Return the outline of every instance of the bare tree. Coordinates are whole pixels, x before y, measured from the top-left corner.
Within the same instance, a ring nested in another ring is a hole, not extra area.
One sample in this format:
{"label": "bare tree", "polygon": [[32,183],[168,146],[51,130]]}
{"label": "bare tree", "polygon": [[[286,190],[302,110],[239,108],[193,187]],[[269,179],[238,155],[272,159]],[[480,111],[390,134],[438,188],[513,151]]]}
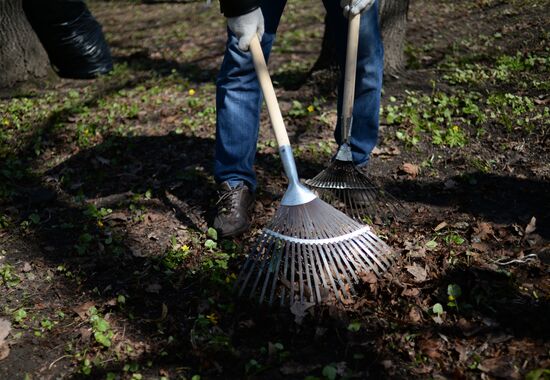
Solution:
{"label": "bare tree", "polygon": [[50,70],[47,55],[34,32],[28,22],[22,8],[22,0],[0,0],[0,88],[8,88],[13,86],[17,83],[46,76]]}

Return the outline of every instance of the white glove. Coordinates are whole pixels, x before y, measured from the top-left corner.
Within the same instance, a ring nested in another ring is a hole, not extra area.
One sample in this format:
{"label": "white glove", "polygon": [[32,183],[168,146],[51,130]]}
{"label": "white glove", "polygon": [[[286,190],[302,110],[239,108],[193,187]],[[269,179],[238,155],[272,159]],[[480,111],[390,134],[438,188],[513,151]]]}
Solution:
{"label": "white glove", "polygon": [[240,50],[245,51],[249,49],[250,42],[255,34],[257,34],[260,41],[261,41],[264,31],[264,19],[260,7],[251,12],[240,16],[227,18],[227,22],[230,29],[237,37],[239,39],[238,46]]}
{"label": "white glove", "polygon": [[375,1],[376,0],[341,0],[340,4],[344,10],[343,12],[345,17],[349,17],[350,13],[353,17],[354,16],[367,10],[371,8]]}

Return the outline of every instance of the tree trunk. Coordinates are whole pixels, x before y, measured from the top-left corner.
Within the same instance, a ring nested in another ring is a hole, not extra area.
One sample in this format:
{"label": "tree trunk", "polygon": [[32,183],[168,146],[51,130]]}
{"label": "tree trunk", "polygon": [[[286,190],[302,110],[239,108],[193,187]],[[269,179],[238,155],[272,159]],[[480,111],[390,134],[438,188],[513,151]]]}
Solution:
{"label": "tree trunk", "polygon": [[385,52],[384,61],[384,70],[387,75],[395,74],[405,68],[406,61],[404,51],[405,44],[406,22],[407,14],[409,6],[409,0],[381,0],[379,4],[380,20],[380,25]]}
{"label": "tree trunk", "polygon": [[[405,59],[404,50],[406,26],[406,18],[409,4],[409,0],[380,0],[379,7],[380,27],[385,50],[385,56],[384,69],[385,73],[390,75],[395,74],[405,68]],[[334,34],[325,16],[325,27],[323,36],[321,52],[311,71],[312,73],[321,70],[337,68],[335,43],[333,37]]]}
{"label": "tree trunk", "polygon": [[334,33],[332,25],[328,23],[328,18],[325,14],[324,27],[324,32],[322,42],[321,51],[315,63],[309,73],[311,73],[326,69],[335,70],[339,67],[336,59],[336,48],[334,38]]}
{"label": "tree trunk", "polygon": [[9,88],[21,82],[46,76],[50,72],[47,55],[27,20],[22,7],[22,0],[0,0],[0,89]]}

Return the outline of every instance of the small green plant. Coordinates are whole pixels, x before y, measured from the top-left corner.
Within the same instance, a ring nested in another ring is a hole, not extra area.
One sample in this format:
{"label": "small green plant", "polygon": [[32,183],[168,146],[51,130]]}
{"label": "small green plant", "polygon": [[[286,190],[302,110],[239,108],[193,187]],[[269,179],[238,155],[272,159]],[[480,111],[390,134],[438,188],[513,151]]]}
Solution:
{"label": "small green plant", "polygon": [[90,318],[90,323],[92,327],[92,331],[94,335],[95,340],[103,346],[106,347],[110,347],[112,342],[111,341],[115,333],[111,330],[109,322],[100,315],[95,307],[91,307],[88,311]]}
{"label": "small green plant", "polygon": [[177,240],[175,236],[170,237],[170,246],[162,260],[165,267],[172,270],[176,268],[183,263],[190,253],[190,247],[186,244],[180,245]]}
{"label": "small green plant", "polygon": [[74,247],[76,251],[79,255],[83,255],[88,252],[88,250],[91,244],[94,239],[94,236],[86,232],[80,235],[79,238],[78,242]]}
{"label": "small green plant", "polygon": [[7,288],[11,288],[19,284],[20,280],[19,276],[15,273],[15,268],[9,264],[4,264],[0,266],[0,285],[3,285],[7,287]]}
{"label": "small green plant", "polygon": [[326,379],[331,380],[335,380],[338,374],[338,370],[337,369],[334,365],[330,364],[325,366],[322,371],[322,374]]}
{"label": "small green plant", "polygon": [[448,301],[447,306],[458,309],[458,298],[462,295],[462,291],[460,286],[457,284],[449,284],[447,289]]}
{"label": "small green plant", "polygon": [[80,372],[85,375],[90,375],[92,371],[93,365],[92,361],[89,358],[85,357],[80,363]]}
{"label": "small green plant", "polygon": [[426,248],[430,250],[434,250],[438,245],[438,244],[435,240],[431,240],[427,242],[425,246],[426,246]]}
{"label": "small green plant", "polygon": [[550,379],[550,369],[546,368],[540,368],[532,370],[526,374],[525,379],[526,380],[546,380]]}
{"label": "small green plant", "polygon": [[216,249],[217,247],[217,243],[216,241],[218,237],[217,232],[214,228],[209,228],[207,232],[207,236],[211,239],[207,239],[204,244],[207,249],[212,250]]}
{"label": "small green plant", "polygon": [[248,374],[252,374],[257,373],[262,370],[263,367],[262,366],[257,360],[253,359],[252,358],[249,362],[245,364],[245,372]]}
{"label": "small green plant", "polygon": [[450,244],[458,245],[462,245],[465,241],[465,239],[457,233],[453,232],[451,232],[447,234],[444,239],[447,244],[452,245]]}
{"label": "small green plant", "polygon": [[[10,218],[9,220],[8,216],[0,214],[0,229],[7,228],[9,227],[11,223],[10,222]],[[0,198],[2,192],[0,190]]]}
{"label": "small green plant", "polygon": [[22,308],[20,308],[13,313],[13,319],[15,323],[21,324],[27,317],[27,312]]}
{"label": "small green plant", "polygon": [[360,330],[362,325],[361,324],[359,321],[353,321],[355,322],[351,322],[347,327],[348,331],[355,332],[359,331]]}
{"label": "small green plant", "polygon": [[40,323],[41,327],[45,330],[51,331],[54,326],[56,324],[47,318],[44,318]]}
{"label": "small green plant", "polygon": [[432,308],[432,312],[436,315],[440,317],[443,313],[444,312],[443,307],[440,303],[435,303]]}

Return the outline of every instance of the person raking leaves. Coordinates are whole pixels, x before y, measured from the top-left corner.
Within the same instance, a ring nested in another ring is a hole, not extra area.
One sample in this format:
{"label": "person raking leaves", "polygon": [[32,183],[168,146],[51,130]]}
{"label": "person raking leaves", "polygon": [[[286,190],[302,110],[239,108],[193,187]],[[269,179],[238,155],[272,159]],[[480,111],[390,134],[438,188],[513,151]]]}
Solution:
{"label": "person raking leaves", "polygon": [[[221,10],[227,19],[228,35],[225,54],[217,80],[216,97],[217,118],[214,175],[220,189],[214,226],[221,237],[239,236],[250,228],[250,216],[257,184],[253,166],[255,158],[262,98],[251,55],[248,51],[251,38],[258,34],[265,57],[269,57],[286,0],[220,0]],[[378,22],[378,1],[372,0],[338,0],[322,0],[327,12],[328,22],[332,24],[335,35],[338,65],[343,69],[345,65],[347,32],[348,28],[347,16],[361,13],[355,96],[353,111],[353,126],[350,144],[355,165],[361,167],[367,164],[370,154],[377,142],[379,122],[379,113],[383,68],[383,47]],[[336,142],[341,145],[340,120],[339,116],[335,132]],[[342,110],[342,82],[339,87],[338,116]]]}

